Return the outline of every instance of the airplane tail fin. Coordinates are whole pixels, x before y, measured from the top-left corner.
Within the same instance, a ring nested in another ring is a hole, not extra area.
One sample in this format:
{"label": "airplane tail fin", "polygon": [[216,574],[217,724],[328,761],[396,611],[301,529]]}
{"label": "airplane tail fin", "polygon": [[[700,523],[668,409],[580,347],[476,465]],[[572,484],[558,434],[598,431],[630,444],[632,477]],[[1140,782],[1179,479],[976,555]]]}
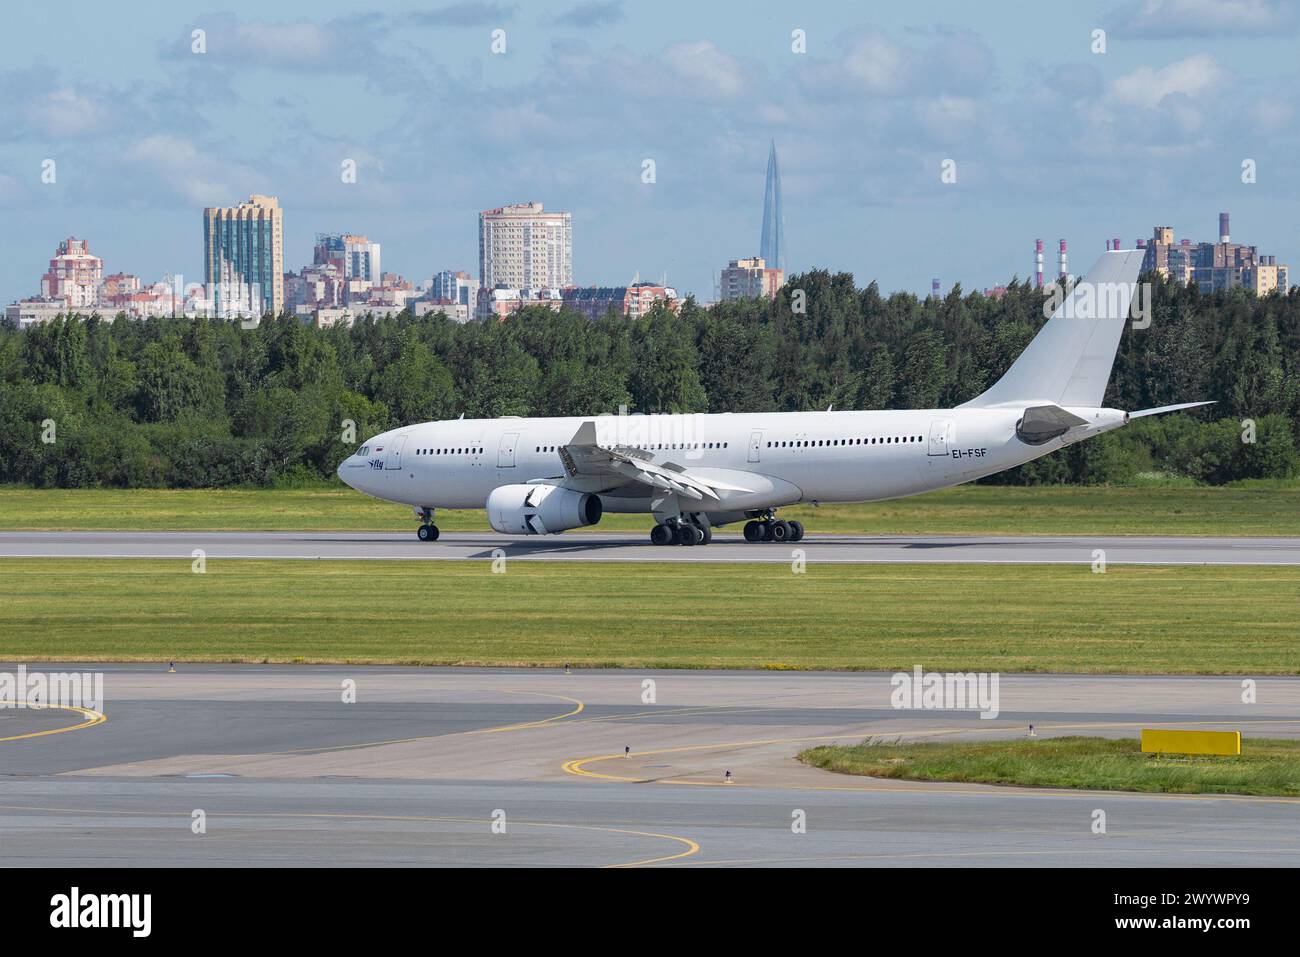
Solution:
{"label": "airplane tail fin", "polygon": [[991,388],[958,408],[1006,407],[1039,404],[1096,408],[1101,406],[1123,328],[1128,319],[1144,254],[1144,250],[1118,250],[1106,252],[1067,296],[1014,364]]}

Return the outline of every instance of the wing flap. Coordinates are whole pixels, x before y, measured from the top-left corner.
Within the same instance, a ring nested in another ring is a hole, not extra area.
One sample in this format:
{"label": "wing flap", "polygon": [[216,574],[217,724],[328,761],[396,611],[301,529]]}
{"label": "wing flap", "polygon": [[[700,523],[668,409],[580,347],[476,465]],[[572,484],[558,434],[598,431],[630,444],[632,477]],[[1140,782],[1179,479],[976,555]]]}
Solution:
{"label": "wing flap", "polygon": [[621,446],[606,448],[598,443],[594,421],[586,421],[579,428],[570,442],[560,448],[559,453],[569,478],[615,476],[661,490],[670,491],[696,501],[705,499],[719,500],[718,490],[752,493],[752,490],[704,475],[693,473],[688,467],[672,462],[655,463],[653,454],[644,450]]}

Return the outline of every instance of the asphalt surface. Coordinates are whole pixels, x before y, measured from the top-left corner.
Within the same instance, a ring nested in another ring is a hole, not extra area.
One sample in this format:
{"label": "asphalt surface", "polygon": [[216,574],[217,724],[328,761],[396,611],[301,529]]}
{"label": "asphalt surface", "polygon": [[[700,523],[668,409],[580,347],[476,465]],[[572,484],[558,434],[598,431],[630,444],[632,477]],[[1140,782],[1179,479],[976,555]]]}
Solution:
{"label": "asphalt surface", "polygon": [[793,549],[802,549],[808,562],[873,563],[986,563],[1091,564],[1101,549],[1108,564],[1221,565],[1300,565],[1300,538],[922,536],[810,536],[798,544],[746,543],[739,535],[719,533],[708,547],[654,547],[646,537],[627,534],[583,533],[518,539],[489,533],[444,533],[436,543],[420,543],[413,533],[343,532],[0,532],[0,557],[65,557],[190,558],[195,549],[202,549],[208,558],[317,559],[491,559],[502,554],[512,559],[539,560],[721,562],[790,562]]}
{"label": "asphalt surface", "polygon": [[[1240,729],[1246,737],[1300,737],[1300,678],[1263,678],[1255,704],[1243,704],[1237,678],[1002,675],[998,718],[988,720],[971,711],[894,711],[889,675],[821,673],[460,670],[307,666],[184,665],[173,675],[154,665],[28,665],[28,670],[104,671],[104,722],[88,724],[83,714],[0,709],[0,854],[2,865],[631,865],[684,867],[716,865],[1031,866],[1300,865],[1299,799],[1126,794],[897,782],[831,774],[798,764],[793,755],[810,745],[867,738],[986,738],[1000,736],[1083,734],[1131,736],[1145,726]],[[1106,811],[1107,833],[1093,833],[1094,810]],[[355,682],[355,703],[342,701],[347,681]]]}

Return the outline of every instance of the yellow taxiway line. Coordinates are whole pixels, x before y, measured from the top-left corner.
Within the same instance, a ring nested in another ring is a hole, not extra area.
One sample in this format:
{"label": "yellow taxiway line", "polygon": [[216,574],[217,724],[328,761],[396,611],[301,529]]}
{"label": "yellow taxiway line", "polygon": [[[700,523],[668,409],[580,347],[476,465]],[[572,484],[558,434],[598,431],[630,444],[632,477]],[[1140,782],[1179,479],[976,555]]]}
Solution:
{"label": "yellow taxiway line", "polygon": [[86,719],[79,724],[4,737],[0,737],[0,742],[9,742],[29,739],[79,730],[105,722],[107,718],[103,713],[90,709],[73,706],[55,705],[28,705],[32,708],[51,708],[68,711],[80,714]]}
{"label": "yellow taxiway line", "polygon": [[[570,824],[558,822],[510,821],[509,826],[562,829],[599,832],[669,840],[684,846],[685,850],[669,855],[603,865],[602,868],[626,868],[647,866],[690,857],[700,851],[700,844],[688,838],[671,834],[589,824]],[[487,824],[484,819],[428,816],[382,815],[340,812],[244,812],[234,811],[224,816],[260,819],[307,819],[350,820],[424,823]],[[51,807],[46,806],[0,804],[0,810],[23,811],[49,813],[125,816],[165,816],[176,813],[172,810],[160,811]],[[189,814],[184,814],[185,821],[189,821]]]}

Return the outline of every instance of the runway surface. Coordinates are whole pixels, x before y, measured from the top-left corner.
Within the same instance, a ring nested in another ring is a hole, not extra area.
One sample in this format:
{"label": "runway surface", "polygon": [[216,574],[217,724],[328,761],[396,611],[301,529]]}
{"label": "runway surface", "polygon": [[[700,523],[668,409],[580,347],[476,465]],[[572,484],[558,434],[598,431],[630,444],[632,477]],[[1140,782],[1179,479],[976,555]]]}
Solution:
{"label": "runway surface", "polygon": [[[1237,678],[1003,675],[999,717],[988,721],[969,711],[898,711],[890,708],[890,675],[820,673],[461,670],[303,666],[182,666],[176,675],[154,665],[28,665],[28,670],[104,671],[105,721],[87,727],[82,714],[0,710],[0,865],[567,865],[642,866],[927,865],[1142,866],[1300,864],[1300,799],[1151,795],[896,782],[830,774],[801,765],[793,757],[804,746],[874,737],[985,739],[994,736],[1082,734],[1133,736],[1141,726],[1241,729],[1246,736],[1300,737],[1300,678],[1261,678],[1257,704],[1243,704]],[[1106,811],[1107,833],[1092,833],[1094,810]],[[342,700],[348,682],[355,682],[355,703]],[[791,828],[802,811],[806,833]]]}
{"label": "runway surface", "polygon": [[1101,549],[1108,564],[1217,565],[1300,565],[1300,538],[915,536],[810,536],[798,544],[746,543],[738,534],[719,534],[708,547],[654,547],[642,535],[585,533],[517,539],[488,533],[446,533],[435,543],[420,543],[413,533],[275,532],[0,532],[0,557],[106,557],[190,559],[197,548],[209,558],[314,559],[491,559],[500,555],[519,560],[640,561],[673,562],[790,562],[795,549],[801,549],[807,562],[864,563],[990,563],[1091,564]]}

